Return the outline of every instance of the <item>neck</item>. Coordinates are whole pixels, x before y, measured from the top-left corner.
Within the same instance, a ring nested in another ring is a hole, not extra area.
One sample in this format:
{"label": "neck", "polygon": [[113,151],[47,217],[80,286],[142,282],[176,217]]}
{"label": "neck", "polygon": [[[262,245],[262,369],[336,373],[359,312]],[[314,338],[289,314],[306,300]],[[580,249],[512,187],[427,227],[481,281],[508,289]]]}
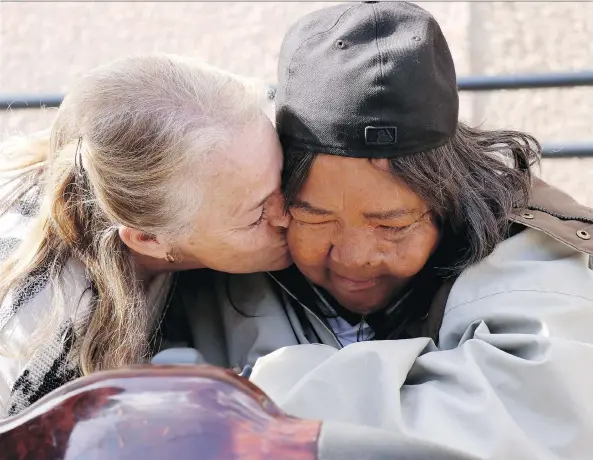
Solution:
{"label": "neck", "polygon": [[182,268],[179,264],[171,263],[163,259],[159,259],[148,256],[132,251],[133,258],[136,266],[136,272],[139,279],[145,286],[148,286],[154,278],[158,275],[171,272],[179,271],[188,268]]}

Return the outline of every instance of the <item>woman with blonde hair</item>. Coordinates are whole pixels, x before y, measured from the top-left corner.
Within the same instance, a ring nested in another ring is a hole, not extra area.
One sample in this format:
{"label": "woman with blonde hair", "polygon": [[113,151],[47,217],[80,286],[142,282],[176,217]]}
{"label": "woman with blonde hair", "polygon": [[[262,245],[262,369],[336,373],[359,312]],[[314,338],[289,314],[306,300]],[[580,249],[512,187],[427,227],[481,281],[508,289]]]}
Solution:
{"label": "woman with blonde hair", "polygon": [[2,145],[0,216],[0,413],[15,414],[58,386],[80,375],[146,361],[161,348],[158,326],[168,306],[177,271],[200,268],[242,273],[282,269],[290,263],[284,236],[287,219],[279,190],[282,153],[275,131],[264,111],[265,91],[257,84],[185,58],[159,55],[123,59],[91,71],[70,90],[59,109],[50,135]]}

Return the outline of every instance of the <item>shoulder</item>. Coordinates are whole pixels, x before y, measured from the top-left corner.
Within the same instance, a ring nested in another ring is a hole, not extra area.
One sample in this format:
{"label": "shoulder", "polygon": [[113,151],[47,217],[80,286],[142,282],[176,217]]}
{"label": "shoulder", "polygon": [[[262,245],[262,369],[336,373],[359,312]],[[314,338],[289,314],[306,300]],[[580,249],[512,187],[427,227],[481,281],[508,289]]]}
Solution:
{"label": "shoulder", "polygon": [[524,227],[523,231],[507,239],[498,245],[491,255],[476,265],[464,271],[455,284],[448,299],[447,309],[487,297],[510,292],[553,293],[593,300],[593,272],[590,268],[590,261],[593,254],[593,210],[580,204],[560,190],[536,178],[533,183],[531,200],[527,207],[519,210],[511,217],[511,221]]}
{"label": "shoulder", "polygon": [[447,304],[447,310],[481,299],[511,292],[553,293],[584,298],[593,302],[593,272],[589,268],[589,254],[577,250],[538,230],[528,228],[518,234],[500,243],[491,255],[479,263],[463,272],[452,287]]}
{"label": "shoulder", "polygon": [[532,229],[526,230],[502,242],[490,256],[462,273],[453,285],[447,301],[439,335],[439,347],[443,349],[455,348],[467,338],[472,338],[477,328],[486,329],[491,334],[512,334],[516,337],[538,336],[547,339],[553,338],[593,344],[593,331],[590,326],[593,322],[593,271],[588,268],[589,255],[571,247],[542,232]]}
{"label": "shoulder", "polygon": [[454,346],[477,325],[485,323],[491,332],[532,334],[593,343],[593,332],[588,325],[593,321],[593,270],[591,266],[593,251],[593,211],[577,202],[561,191],[537,179],[534,183],[532,200],[525,209],[519,210],[511,217],[512,221],[523,226],[524,230],[500,243],[490,256],[464,271],[454,283],[446,301],[444,316],[439,334],[439,345],[445,348]]}

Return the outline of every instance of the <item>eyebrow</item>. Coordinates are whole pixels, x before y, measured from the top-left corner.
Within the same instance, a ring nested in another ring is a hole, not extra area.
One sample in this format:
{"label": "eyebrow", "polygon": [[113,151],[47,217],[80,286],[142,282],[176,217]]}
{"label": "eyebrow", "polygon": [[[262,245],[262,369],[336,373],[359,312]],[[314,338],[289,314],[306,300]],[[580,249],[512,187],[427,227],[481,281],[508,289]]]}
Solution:
{"label": "eyebrow", "polygon": [[[383,220],[395,219],[405,217],[419,213],[419,209],[409,209],[406,208],[402,209],[398,209],[383,211],[363,213],[363,216],[368,219]],[[303,200],[295,200],[290,206],[290,208],[298,209],[307,212],[311,214],[324,216],[333,214],[332,212],[315,206]]]}
{"label": "eyebrow", "polygon": [[395,219],[405,217],[419,213],[418,209],[405,209],[397,209],[385,211],[375,212],[363,213],[363,216],[368,219],[383,220]]}
{"label": "eyebrow", "polygon": [[323,215],[323,216],[332,214],[332,212],[318,207],[314,206],[306,201],[302,200],[296,200],[290,204],[290,208],[297,209],[316,215]]}

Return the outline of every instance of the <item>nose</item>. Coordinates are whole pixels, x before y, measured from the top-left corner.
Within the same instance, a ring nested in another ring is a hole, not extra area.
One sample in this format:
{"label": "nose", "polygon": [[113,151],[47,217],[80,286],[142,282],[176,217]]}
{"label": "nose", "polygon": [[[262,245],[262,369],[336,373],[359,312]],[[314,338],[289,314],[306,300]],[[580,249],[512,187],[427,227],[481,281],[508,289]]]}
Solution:
{"label": "nose", "polygon": [[286,228],[290,225],[291,217],[289,213],[285,211],[284,198],[282,194],[278,194],[269,198],[268,209],[268,220],[269,224],[273,227],[282,228]]}
{"label": "nose", "polygon": [[332,248],[330,252],[330,258],[337,264],[347,269],[355,269],[365,267],[373,267],[379,265],[381,261],[381,254],[376,247],[376,237],[363,229],[344,229],[334,240]]}

